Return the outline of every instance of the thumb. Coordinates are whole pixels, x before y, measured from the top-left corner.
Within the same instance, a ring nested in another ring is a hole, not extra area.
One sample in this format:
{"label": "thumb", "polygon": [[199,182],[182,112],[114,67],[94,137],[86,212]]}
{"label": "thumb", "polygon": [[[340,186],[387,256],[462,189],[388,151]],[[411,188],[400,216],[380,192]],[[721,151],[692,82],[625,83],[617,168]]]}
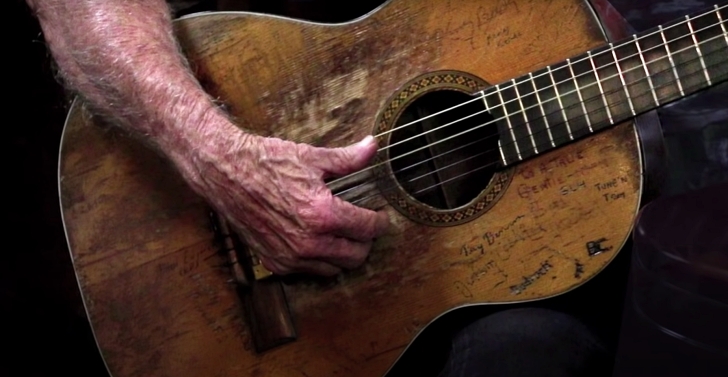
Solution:
{"label": "thumb", "polygon": [[363,169],[375,155],[377,151],[377,145],[376,140],[373,136],[369,135],[359,142],[346,147],[336,148],[319,148],[316,161],[313,162],[318,168],[325,172],[327,176],[334,175],[345,175]]}

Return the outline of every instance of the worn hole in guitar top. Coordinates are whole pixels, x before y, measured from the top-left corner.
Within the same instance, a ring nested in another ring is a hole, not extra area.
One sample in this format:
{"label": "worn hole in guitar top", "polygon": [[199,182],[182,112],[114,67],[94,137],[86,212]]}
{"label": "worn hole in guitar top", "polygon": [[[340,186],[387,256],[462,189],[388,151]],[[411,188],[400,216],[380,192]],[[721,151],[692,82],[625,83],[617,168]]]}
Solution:
{"label": "worn hole in guitar top", "polygon": [[[403,111],[394,126],[397,130],[392,133],[389,152],[393,171],[396,179],[401,187],[417,201],[439,209],[453,209],[467,204],[477,197],[490,181],[498,165],[499,158],[497,128],[493,122],[493,117],[486,111],[482,101],[478,100],[399,129],[402,125],[410,123],[473,99],[471,95],[453,90],[435,90],[427,93],[410,102]],[[463,133],[446,141],[441,140]],[[423,148],[411,154],[406,153]],[[413,137],[413,139],[397,144]]]}

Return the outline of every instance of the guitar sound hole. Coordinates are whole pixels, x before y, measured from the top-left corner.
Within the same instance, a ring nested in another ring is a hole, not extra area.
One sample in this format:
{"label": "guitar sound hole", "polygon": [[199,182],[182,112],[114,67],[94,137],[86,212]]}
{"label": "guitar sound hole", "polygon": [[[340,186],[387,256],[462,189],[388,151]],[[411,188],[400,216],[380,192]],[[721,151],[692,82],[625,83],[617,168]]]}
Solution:
{"label": "guitar sound hole", "polygon": [[[482,101],[462,92],[451,90],[436,90],[423,95],[408,104],[395,124],[396,130],[392,133],[389,150],[392,168],[396,179],[403,189],[416,200],[438,209],[453,209],[467,204],[477,197],[488,184],[493,176],[499,160],[497,129],[492,116],[486,112]],[[462,105],[438,115],[430,116],[457,105]]]}

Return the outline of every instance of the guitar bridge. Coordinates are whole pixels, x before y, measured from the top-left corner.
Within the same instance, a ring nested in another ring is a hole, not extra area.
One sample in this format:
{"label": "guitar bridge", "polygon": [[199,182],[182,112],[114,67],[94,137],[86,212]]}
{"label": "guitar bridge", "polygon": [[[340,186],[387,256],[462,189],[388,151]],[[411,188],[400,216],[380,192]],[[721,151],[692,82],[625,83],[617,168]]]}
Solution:
{"label": "guitar bridge", "polygon": [[282,284],[278,280],[270,271],[265,268],[257,257],[240,239],[232,229],[227,221],[215,212],[211,212],[210,215],[220,252],[226,255],[233,279],[236,284],[238,295],[244,307],[246,320],[256,352],[260,353],[290,342],[297,338],[295,327]]}

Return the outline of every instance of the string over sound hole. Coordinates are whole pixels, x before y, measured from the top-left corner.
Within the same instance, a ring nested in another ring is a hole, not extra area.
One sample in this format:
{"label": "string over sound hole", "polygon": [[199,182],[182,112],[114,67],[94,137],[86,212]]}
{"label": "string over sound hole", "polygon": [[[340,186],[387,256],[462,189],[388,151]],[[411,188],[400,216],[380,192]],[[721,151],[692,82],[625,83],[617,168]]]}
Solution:
{"label": "string over sound hole", "polygon": [[499,162],[498,132],[492,116],[487,112],[482,101],[468,94],[454,90],[442,89],[426,93],[407,104],[394,126],[390,141],[389,156],[393,173],[400,186],[417,201],[438,209],[454,209],[467,204],[477,197],[488,185],[495,172]]}

